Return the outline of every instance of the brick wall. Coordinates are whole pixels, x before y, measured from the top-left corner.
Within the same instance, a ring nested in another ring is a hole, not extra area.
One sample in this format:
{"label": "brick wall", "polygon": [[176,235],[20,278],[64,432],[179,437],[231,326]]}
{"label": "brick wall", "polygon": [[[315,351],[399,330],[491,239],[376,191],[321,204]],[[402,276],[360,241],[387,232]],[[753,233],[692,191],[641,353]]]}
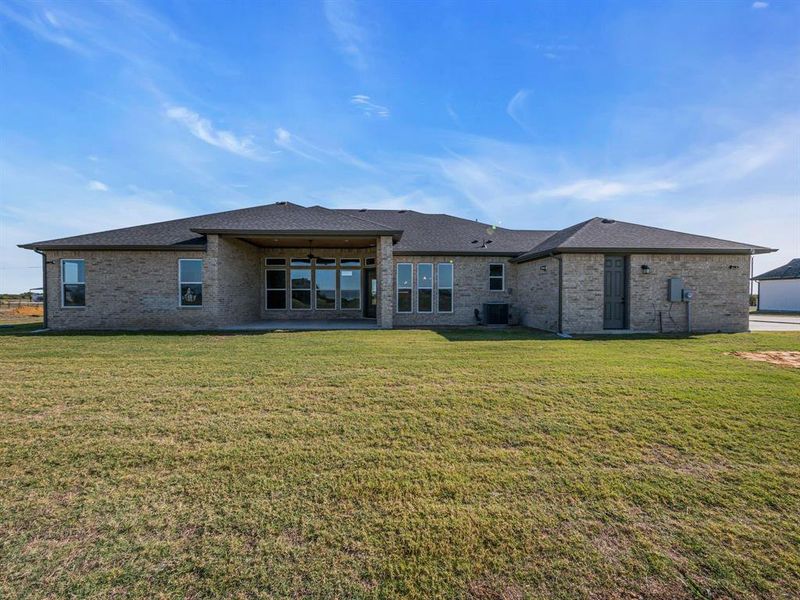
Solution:
{"label": "brick wall", "polygon": [[263,270],[263,250],[235,238],[217,238],[217,276],[218,285],[214,289],[214,299],[218,315],[218,320],[221,324],[228,325],[251,322],[259,320],[262,306]]}
{"label": "brick wall", "polygon": [[[413,313],[398,313],[395,306],[394,321],[395,326],[422,326],[473,325],[477,323],[474,316],[474,309],[482,310],[483,302],[507,302],[511,304],[512,319],[516,322],[518,315],[513,301],[516,282],[516,266],[509,263],[506,257],[454,256],[394,256],[395,268],[398,263],[413,263],[414,286],[416,287],[417,263],[432,263],[434,267],[434,313],[417,313],[417,289],[413,289]],[[454,284],[452,313],[437,313],[436,291],[438,284],[436,270],[436,263],[453,263],[453,274]],[[489,264],[500,263],[505,265],[505,291],[489,291]]]}
{"label": "brick wall", "polygon": [[391,329],[394,325],[394,282],[395,276],[393,256],[393,239],[389,236],[379,236],[377,244],[377,289],[378,293],[377,308],[377,324],[384,329]]}
{"label": "brick wall", "polygon": [[526,326],[547,331],[558,331],[559,309],[559,262],[557,258],[551,257],[544,258],[515,265],[517,284],[515,299],[521,322]]}
{"label": "brick wall", "polygon": [[[47,265],[48,311],[48,326],[53,329],[164,329],[209,327],[216,324],[216,315],[211,297],[214,286],[206,251],[47,251],[47,260],[55,263]],[[204,307],[179,308],[178,258],[204,258]],[[86,307],[61,308],[61,294],[60,259],[85,259]]]}
{"label": "brick wall", "polygon": [[[749,330],[749,271],[750,257],[746,255],[630,255],[630,323],[632,329],[642,331],[659,331],[659,311],[664,331],[687,331],[686,303],[671,303],[667,301],[667,280],[671,277],[683,277],[684,287],[693,291],[693,298],[691,302],[692,330],[700,332],[707,331],[737,332]],[[643,264],[650,266],[650,274],[643,274],[641,268]]]}
{"label": "brick wall", "polygon": [[569,333],[590,332],[603,331],[604,269],[604,254],[563,254],[562,259],[562,330]]}

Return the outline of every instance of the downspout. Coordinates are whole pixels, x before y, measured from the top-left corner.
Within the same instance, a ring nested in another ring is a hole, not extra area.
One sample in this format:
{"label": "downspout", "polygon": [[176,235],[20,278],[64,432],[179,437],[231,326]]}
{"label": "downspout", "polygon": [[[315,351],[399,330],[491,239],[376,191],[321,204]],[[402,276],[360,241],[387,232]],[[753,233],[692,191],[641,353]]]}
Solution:
{"label": "downspout", "polygon": [[33,249],[36,253],[41,255],[42,259],[42,272],[43,284],[42,288],[43,296],[43,329],[48,329],[48,298],[49,300],[47,285],[47,264],[46,253],[37,249]]}

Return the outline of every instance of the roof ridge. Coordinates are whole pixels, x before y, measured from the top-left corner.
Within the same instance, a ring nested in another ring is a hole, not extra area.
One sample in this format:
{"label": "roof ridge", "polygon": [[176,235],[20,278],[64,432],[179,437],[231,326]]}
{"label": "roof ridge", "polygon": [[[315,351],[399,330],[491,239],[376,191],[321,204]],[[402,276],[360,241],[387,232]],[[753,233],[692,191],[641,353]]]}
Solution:
{"label": "roof ridge", "polygon": [[[360,217],[356,215],[353,215],[342,212],[342,209],[333,209],[317,205],[318,207],[337,214],[353,219],[357,219],[357,220],[384,228],[388,230],[392,230],[392,228],[385,224]],[[355,209],[348,209],[351,210],[357,210]]]}
{"label": "roof ridge", "polygon": [[719,238],[707,235],[690,233],[667,228],[645,225],[638,223],[627,222],[614,219],[614,221],[622,224],[629,225],[662,231],[670,233],[675,233],[694,237],[698,237],[711,240],[724,242],[754,248],[769,248],[764,246],[739,242],[722,238]]}

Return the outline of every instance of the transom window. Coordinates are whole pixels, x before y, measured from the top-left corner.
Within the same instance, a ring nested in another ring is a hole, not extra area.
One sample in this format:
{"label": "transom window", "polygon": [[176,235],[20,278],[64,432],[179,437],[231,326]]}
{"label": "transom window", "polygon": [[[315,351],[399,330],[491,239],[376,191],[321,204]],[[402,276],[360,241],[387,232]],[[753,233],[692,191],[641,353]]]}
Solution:
{"label": "transom window", "polygon": [[417,311],[421,313],[428,313],[433,312],[433,265],[430,263],[421,263],[417,265]]}
{"label": "transom window", "polygon": [[499,263],[489,265],[489,289],[492,291],[504,291],[505,287],[504,282],[504,264]]}
{"label": "transom window", "polygon": [[397,263],[397,313],[408,313],[412,312],[413,271],[413,265],[410,263]]}
{"label": "transom window", "polygon": [[203,290],[203,259],[179,259],[179,305],[183,307],[197,307],[202,306]]}
{"label": "transom window", "polygon": [[83,259],[62,259],[61,264],[62,286],[62,307],[81,307],[85,306],[85,263]]}
{"label": "transom window", "polygon": [[439,263],[437,266],[437,292],[438,302],[437,311],[441,313],[448,313],[453,312],[453,263]]}

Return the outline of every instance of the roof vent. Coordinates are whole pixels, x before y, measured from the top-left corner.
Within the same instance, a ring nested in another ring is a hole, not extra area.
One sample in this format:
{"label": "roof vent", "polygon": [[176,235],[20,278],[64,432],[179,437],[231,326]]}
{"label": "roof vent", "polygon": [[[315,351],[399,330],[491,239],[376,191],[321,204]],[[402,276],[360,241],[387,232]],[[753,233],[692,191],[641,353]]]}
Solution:
{"label": "roof vent", "polygon": [[362,208],[361,210],[360,208],[358,212],[366,212],[367,209]]}
{"label": "roof vent", "polygon": [[601,222],[605,224],[611,224],[615,223],[615,220],[611,219],[604,218]]}
{"label": "roof vent", "polygon": [[403,210],[399,210],[398,213],[403,214],[401,213],[405,213],[408,211],[404,209]]}
{"label": "roof vent", "polygon": [[288,202],[284,201],[279,201],[275,203],[276,205],[283,206],[288,205]]}

